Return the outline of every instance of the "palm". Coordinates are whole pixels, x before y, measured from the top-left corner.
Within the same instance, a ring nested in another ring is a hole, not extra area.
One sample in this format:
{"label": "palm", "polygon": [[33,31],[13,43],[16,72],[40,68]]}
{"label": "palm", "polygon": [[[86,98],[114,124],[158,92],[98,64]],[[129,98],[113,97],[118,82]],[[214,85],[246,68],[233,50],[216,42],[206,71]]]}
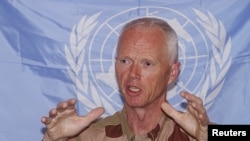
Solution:
{"label": "palm", "polygon": [[199,141],[206,141],[207,139],[207,129],[209,121],[205,110],[202,104],[202,101],[197,97],[193,95],[186,93],[182,93],[182,95],[188,102],[187,111],[186,113],[182,113],[177,111],[167,103],[163,103],[162,106],[163,111],[171,117],[189,134],[194,137]]}
{"label": "palm", "polygon": [[187,108],[190,109],[186,112],[188,113],[181,113],[179,116],[179,118],[176,118],[175,121],[187,132],[191,135],[197,138],[199,141],[202,140],[203,136],[206,136],[207,132],[207,127],[202,125],[200,120],[199,117],[198,113],[191,108]]}
{"label": "palm", "polygon": [[57,109],[52,109],[49,114],[49,117],[44,117],[42,118],[42,122],[46,125],[48,137],[52,140],[56,140],[70,137],[75,135],[85,128],[94,120],[100,116],[103,112],[103,108],[97,108],[91,111],[88,115],[84,116],[78,116],[78,115],[75,108],[75,101],[76,100],[72,99],[65,102],[60,102],[56,108]]}
{"label": "palm", "polygon": [[80,127],[84,125],[78,124],[85,119],[78,116],[77,117],[75,110],[69,109],[71,110],[65,110],[63,113],[59,113],[57,117],[53,120],[51,122],[47,127],[48,135],[56,139],[61,138],[64,136],[66,137],[71,136],[78,133],[84,127]]}

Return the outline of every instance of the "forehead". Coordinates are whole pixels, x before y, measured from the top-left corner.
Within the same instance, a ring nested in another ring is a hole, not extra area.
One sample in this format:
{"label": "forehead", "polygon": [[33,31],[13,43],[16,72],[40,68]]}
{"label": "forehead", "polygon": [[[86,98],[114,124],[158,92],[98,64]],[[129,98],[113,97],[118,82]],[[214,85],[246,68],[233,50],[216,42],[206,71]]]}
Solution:
{"label": "forehead", "polygon": [[167,48],[166,37],[165,33],[158,27],[152,27],[138,26],[134,26],[124,30],[119,39],[118,46],[118,54],[122,52],[131,50],[141,52],[151,52],[162,53],[166,53]]}

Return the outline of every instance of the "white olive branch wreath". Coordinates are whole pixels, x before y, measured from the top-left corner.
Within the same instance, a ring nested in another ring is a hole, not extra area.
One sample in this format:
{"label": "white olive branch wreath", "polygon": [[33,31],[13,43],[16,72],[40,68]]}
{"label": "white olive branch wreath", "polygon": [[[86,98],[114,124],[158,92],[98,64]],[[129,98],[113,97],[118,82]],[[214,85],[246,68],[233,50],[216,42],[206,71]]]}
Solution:
{"label": "white olive branch wreath", "polygon": [[[68,47],[65,43],[65,52],[67,61],[69,65],[68,72],[69,75],[75,85],[75,93],[79,100],[82,102],[84,101],[84,105],[88,108],[90,109],[95,108],[97,104],[101,104],[99,102],[95,103],[94,103],[87,98],[88,92],[89,81],[87,67],[85,63],[84,64],[85,50],[84,46],[85,47],[89,37],[89,33],[94,29],[97,23],[96,20],[100,14],[101,13],[97,13],[88,18],[87,17],[86,15],[84,16],[83,17],[77,25],[74,25],[71,31],[70,38],[70,44]],[[98,95],[95,95],[96,99],[94,100],[98,101],[97,99],[99,98]],[[81,77],[81,79],[78,78]]]}
{"label": "white olive branch wreath", "polygon": [[[209,107],[212,103],[213,99],[218,95],[221,90],[225,80],[224,78],[231,64],[231,55],[230,57],[231,49],[231,40],[230,36],[227,41],[226,38],[226,31],[224,26],[221,21],[217,21],[215,17],[209,12],[208,11],[208,16],[198,10],[194,9],[193,9],[197,15],[198,17],[198,21],[205,30],[206,28],[206,33],[212,44],[212,56],[213,56],[210,61],[210,66],[209,75],[206,79],[204,84],[200,92],[198,92],[199,96],[203,99],[204,104],[209,108]],[[210,94],[206,94],[210,88],[212,90]]]}
{"label": "white olive branch wreath", "polygon": [[[99,95],[93,83],[89,81],[89,76],[86,64],[84,63],[85,53],[85,47],[87,42],[89,38],[90,32],[96,27],[97,23],[97,19],[101,13],[102,12],[100,12],[88,17],[86,15],[82,17],[82,18],[77,25],[73,26],[70,36],[70,46],[65,45],[65,52],[67,61],[69,65],[68,69],[68,73],[72,81],[74,82],[75,86],[75,93],[78,99],[84,106],[83,108],[87,111],[91,111],[90,110],[99,106],[108,107],[106,111],[106,112],[111,113],[115,112],[111,105],[106,99]],[[91,96],[93,100],[89,100],[89,96]]]}

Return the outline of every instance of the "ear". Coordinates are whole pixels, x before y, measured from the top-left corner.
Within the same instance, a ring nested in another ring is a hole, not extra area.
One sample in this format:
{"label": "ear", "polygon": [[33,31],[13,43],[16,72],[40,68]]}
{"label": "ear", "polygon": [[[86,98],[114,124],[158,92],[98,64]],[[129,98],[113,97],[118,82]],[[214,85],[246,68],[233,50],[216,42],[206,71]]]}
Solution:
{"label": "ear", "polygon": [[176,61],[178,62],[175,62],[175,63],[171,65],[171,69],[169,79],[168,84],[170,84],[176,81],[179,75],[180,71],[180,62]]}

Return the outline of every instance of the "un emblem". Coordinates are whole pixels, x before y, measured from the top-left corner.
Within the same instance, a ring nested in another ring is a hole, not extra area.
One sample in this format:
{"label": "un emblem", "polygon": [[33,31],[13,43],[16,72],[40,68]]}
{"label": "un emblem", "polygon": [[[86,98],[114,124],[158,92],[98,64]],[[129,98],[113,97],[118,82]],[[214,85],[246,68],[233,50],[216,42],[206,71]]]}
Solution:
{"label": "un emblem", "polygon": [[201,97],[205,104],[209,105],[214,97],[218,94],[223,84],[223,78],[229,67],[231,58],[230,57],[231,41],[219,38],[223,33],[226,37],[226,33],[223,25],[219,22],[209,13],[209,17],[197,10],[193,10],[196,13],[199,25],[180,12],[173,9],[162,7],[137,7],[123,11],[112,16],[104,22],[98,25],[98,17],[103,13],[97,13],[89,17],[83,16],[79,23],[72,28],[70,39],[70,45],[65,45],[65,52],[69,67],[68,72],[75,85],[75,92],[79,100],[84,106],[87,111],[101,105],[106,109],[107,114],[112,114],[116,111],[122,108],[123,104],[118,89],[116,82],[114,68],[114,64],[116,52],[116,46],[119,34],[120,31],[124,24],[138,17],[152,16],[160,18],[165,20],[174,28],[178,35],[179,39],[179,60],[181,63],[181,72],[175,87],[168,91],[168,101],[177,108],[181,109],[180,104],[183,100],[179,95],[180,91],[188,91]]}

